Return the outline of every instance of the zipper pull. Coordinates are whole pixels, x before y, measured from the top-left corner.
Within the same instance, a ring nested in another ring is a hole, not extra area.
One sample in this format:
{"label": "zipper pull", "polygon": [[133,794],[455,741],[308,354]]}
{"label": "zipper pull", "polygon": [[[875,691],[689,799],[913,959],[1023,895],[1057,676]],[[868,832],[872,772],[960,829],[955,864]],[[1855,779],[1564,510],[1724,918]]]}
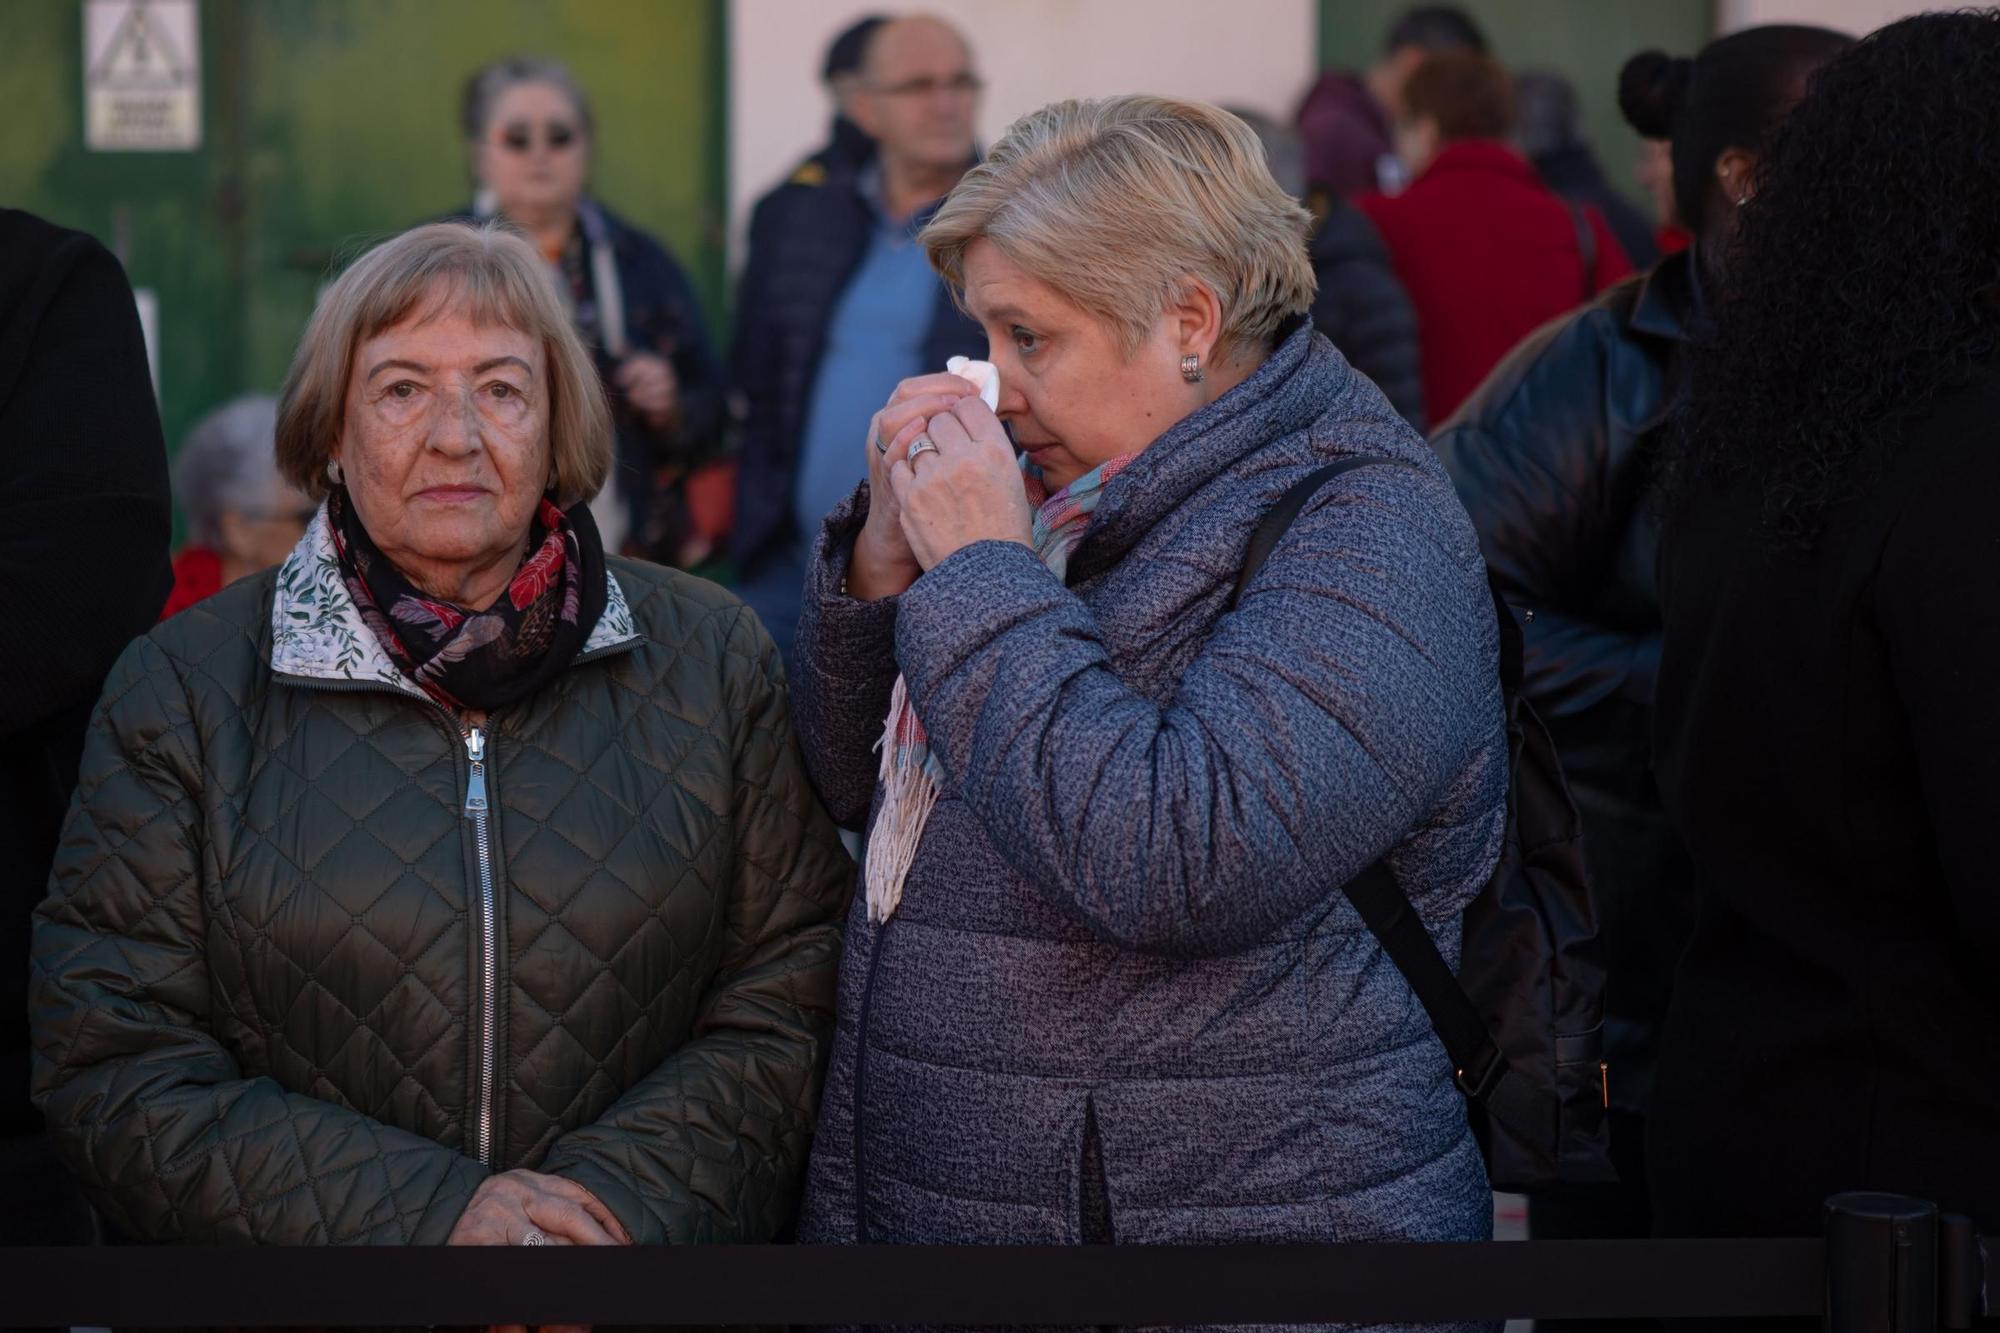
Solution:
{"label": "zipper pull", "polygon": [[489,812],[486,788],[484,758],[485,740],[482,729],[475,727],[465,733],[465,743],[470,764],[464,812],[468,815],[483,815]]}

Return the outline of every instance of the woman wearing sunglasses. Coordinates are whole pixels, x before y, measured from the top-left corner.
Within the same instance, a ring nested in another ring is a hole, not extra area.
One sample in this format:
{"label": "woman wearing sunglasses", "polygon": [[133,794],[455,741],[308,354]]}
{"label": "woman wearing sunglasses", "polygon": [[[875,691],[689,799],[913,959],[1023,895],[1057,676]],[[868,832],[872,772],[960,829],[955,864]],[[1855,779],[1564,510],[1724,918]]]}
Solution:
{"label": "woman wearing sunglasses", "polygon": [[482,221],[498,216],[525,232],[551,266],[584,342],[591,348],[614,409],[618,444],[612,475],[592,507],[607,549],[673,563],[690,563],[703,552],[686,511],[682,482],[716,450],[723,408],[722,382],[696,296],[682,268],[658,241],[610,212],[586,193],[594,126],[587,98],[567,66],[543,57],[511,57],[488,65],[473,75],[465,87],[461,116],[478,193],[467,215]]}

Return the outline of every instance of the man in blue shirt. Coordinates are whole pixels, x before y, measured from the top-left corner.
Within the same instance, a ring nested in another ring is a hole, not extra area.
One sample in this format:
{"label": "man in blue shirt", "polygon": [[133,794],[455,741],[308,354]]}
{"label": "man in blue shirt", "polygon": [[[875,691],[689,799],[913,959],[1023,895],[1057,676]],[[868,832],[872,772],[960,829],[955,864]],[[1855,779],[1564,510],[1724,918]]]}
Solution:
{"label": "man in blue shirt", "polygon": [[739,295],[733,366],[742,419],[735,543],[739,590],[788,656],[801,602],[805,555],[824,515],[865,477],[866,424],[902,378],[943,367],[949,355],[985,356],[985,336],[956,306],[914,238],[921,225],[974,159],[972,134],[980,83],[963,37],[938,19],[910,18],[884,23],[869,36],[850,113],[876,144],[874,157],[852,170],[810,162],[756,205]]}

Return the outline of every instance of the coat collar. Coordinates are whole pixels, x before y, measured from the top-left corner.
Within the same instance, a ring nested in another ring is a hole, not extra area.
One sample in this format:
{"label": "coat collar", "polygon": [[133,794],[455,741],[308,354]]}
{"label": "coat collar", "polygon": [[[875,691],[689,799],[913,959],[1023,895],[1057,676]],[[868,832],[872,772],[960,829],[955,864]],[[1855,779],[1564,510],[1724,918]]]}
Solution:
{"label": "coat collar", "polygon": [[1699,271],[1695,248],[1691,247],[1658,262],[1641,281],[1628,324],[1635,332],[1679,342],[1689,341],[1706,314],[1698,277]]}
{"label": "coat collar", "polygon": [[1111,482],[1070,565],[1070,583],[1079,583],[1117,562],[1156,524],[1209,482],[1255,451],[1284,436],[1304,431],[1348,390],[1355,373],[1306,320],[1294,320],[1262,364],[1245,381],[1167,429]]}
{"label": "coat collar", "polygon": [[[271,667],[276,675],[316,681],[370,685],[395,691],[429,702],[431,698],[399,669],[366,626],[343,581],[331,537],[327,509],[324,503],[303,537],[279,569],[273,593]],[[607,568],[606,607],[578,654],[578,660],[603,651],[633,645],[640,639],[628,604],[615,574]]]}

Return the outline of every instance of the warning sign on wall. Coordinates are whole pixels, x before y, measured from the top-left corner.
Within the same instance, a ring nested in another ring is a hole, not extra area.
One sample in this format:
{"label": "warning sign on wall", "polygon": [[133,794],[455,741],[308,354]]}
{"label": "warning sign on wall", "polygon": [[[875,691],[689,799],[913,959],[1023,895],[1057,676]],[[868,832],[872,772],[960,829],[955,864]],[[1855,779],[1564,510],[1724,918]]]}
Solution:
{"label": "warning sign on wall", "polygon": [[84,9],[84,69],[86,146],[96,151],[184,151],[199,148],[202,128],[198,0],[87,0]]}

